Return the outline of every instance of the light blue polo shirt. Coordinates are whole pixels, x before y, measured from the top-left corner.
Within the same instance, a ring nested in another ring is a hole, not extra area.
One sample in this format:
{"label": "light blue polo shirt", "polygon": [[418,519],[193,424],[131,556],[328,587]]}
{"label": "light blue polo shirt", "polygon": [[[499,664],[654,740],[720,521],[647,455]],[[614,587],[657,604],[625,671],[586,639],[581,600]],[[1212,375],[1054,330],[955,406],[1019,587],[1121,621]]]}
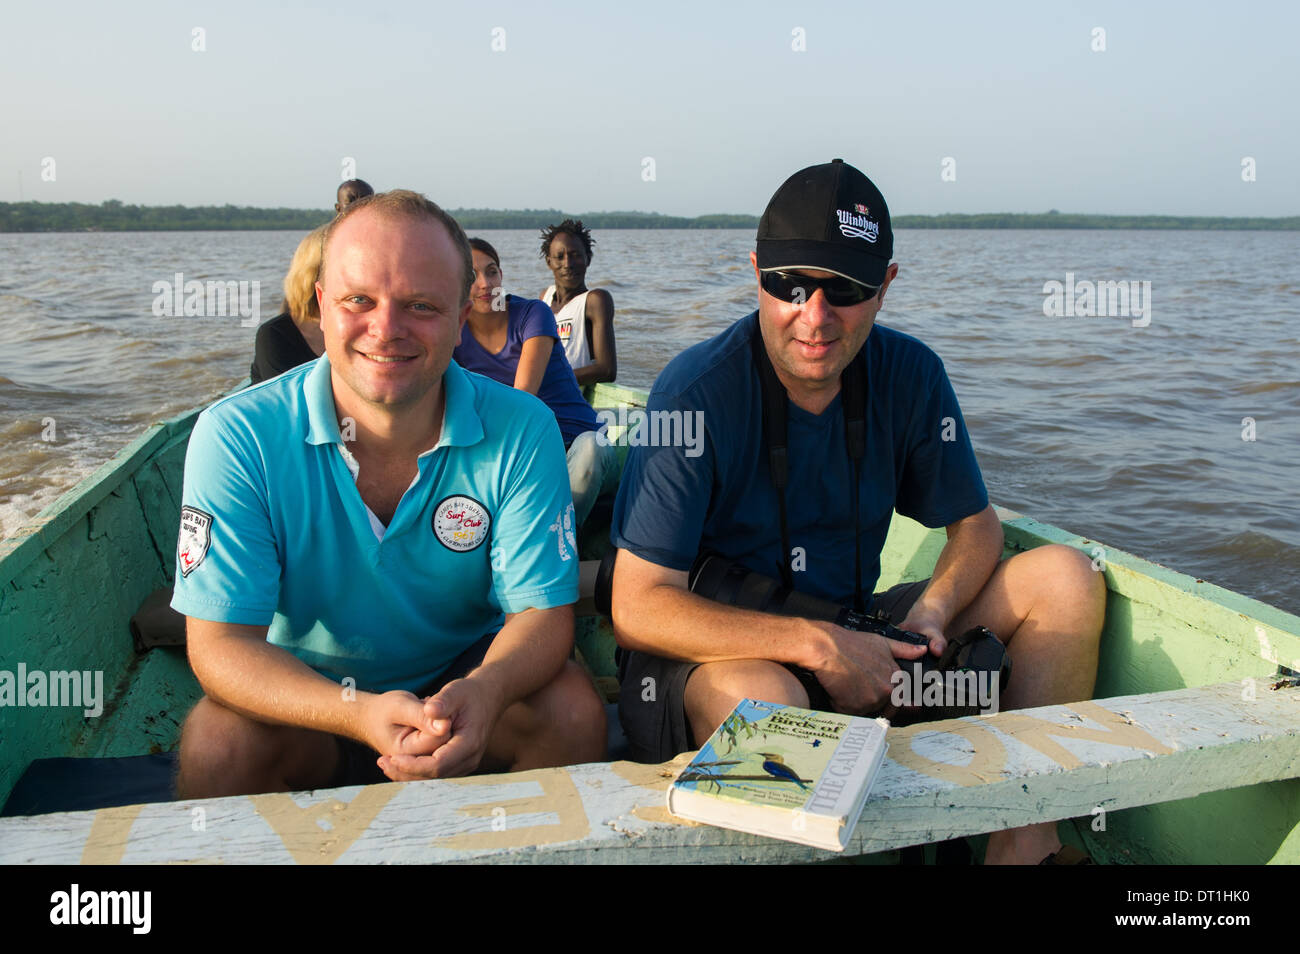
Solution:
{"label": "light blue polo shirt", "polygon": [[436,678],[462,650],[503,624],[503,613],[573,604],[578,597],[578,557],[564,449],[554,415],[538,398],[451,365],[445,375],[446,411],[438,444],[418,458],[418,476],[402,498],[389,525],[378,535],[347,463],[333,398],[328,357],[322,358],[217,402],[199,415],[190,439],[186,461],[173,607],[181,613],[205,620],[269,626],[268,639],[337,682],[351,676],[362,691],[415,690]]}

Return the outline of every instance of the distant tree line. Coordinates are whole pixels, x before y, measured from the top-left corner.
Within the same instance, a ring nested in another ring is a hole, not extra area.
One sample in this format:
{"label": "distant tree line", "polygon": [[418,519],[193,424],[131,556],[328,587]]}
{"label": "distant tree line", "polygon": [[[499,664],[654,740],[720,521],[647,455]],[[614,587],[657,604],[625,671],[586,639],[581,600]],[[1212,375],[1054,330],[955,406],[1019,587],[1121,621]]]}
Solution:
{"label": "distant tree line", "polygon": [[[271,230],[307,231],[329,220],[333,211],[226,206],[138,206],[110,199],[100,204],[23,202],[0,204],[0,232],[137,231]],[[1300,217],[1265,218],[1253,217],[1102,216],[1050,211],[1046,213],[947,214],[930,216],[900,215],[893,219],[896,228],[971,229],[1183,229],[1300,230]],[[580,218],[593,229],[756,229],[759,217],[745,214],[714,214],[688,218],[641,212],[593,212],[578,214],[552,209],[538,210],[450,209],[466,230],[541,228],[568,218]]]}
{"label": "distant tree line", "polygon": [[668,216],[661,214],[629,211],[574,213],[552,209],[535,210],[454,209],[449,211],[465,229],[538,229],[561,222],[567,218],[581,219],[586,226],[596,229],[755,229],[759,221],[757,216],[741,214],[714,214],[695,217]]}
{"label": "distant tree line", "polygon": [[280,229],[309,230],[329,220],[333,211],[280,208],[262,209],[229,205],[204,207],[127,205],[117,200],[109,200],[100,204],[23,202],[19,203],[0,203],[0,232],[65,231],[172,231]]}
{"label": "distant tree line", "polygon": [[[271,209],[227,205],[198,207],[126,205],[115,199],[98,205],[79,203],[0,203],[0,232],[82,231],[309,230],[330,220],[333,210]],[[539,229],[569,218],[581,218],[587,226],[598,229],[640,228],[713,229],[757,228],[758,217],[749,215],[712,214],[693,218],[637,212],[597,212],[578,214],[554,210],[514,210],[460,209],[450,211],[465,229]]]}
{"label": "distant tree line", "polygon": [[1300,217],[1190,217],[1145,215],[1139,216],[1097,215],[1067,213],[1051,210],[1046,213],[987,213],[981,214],[907,215],[896,216],[892,223],[897,228],[963,229],[1106,229],[1159,230],[1300,230]]}

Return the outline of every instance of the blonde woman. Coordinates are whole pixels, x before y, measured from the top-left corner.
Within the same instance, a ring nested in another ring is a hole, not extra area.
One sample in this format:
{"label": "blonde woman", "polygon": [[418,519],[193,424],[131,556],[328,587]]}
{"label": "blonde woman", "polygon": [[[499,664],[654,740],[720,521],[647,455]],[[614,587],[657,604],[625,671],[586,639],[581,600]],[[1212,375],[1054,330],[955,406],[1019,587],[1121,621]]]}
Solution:
{"label": "blonde woman", "polygon": [[315,289],[321,258],[321,246],[326,226],[321,226],[308,234],[299,244],[283,283],[284,300],[282,313],[262,324],[256,332],[255,353],[250,372],[251,383],[256,384],[319,357],[325,350]]}

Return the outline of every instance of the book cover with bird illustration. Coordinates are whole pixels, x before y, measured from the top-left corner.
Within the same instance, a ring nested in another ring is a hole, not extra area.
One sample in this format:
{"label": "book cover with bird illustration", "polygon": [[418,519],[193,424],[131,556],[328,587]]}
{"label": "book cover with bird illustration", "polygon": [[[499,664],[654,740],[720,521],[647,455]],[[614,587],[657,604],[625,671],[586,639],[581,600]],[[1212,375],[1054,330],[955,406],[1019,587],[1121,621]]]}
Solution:
{"label": "book cover with bird illustration", "polygon": [[668,808],[675,816],[833,850],[843,850],[855,826],[887,748],[885,720],[854,717],[747,699],[741,701],[668,789]]}

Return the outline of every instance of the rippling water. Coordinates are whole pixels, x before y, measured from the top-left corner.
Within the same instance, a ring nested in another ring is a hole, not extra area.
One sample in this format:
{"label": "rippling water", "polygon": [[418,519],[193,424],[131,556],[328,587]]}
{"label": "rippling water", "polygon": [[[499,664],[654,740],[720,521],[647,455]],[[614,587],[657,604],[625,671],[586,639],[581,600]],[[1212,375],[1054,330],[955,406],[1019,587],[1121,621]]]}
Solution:
{"label": "rippling water", "polygon": [[[922,338],[943,357],[961,400],[993,498],[999,503],[1295,612],[1300,612],[1300,283],[1300,234],[1254,232],[916,231],[897,235],[898,276],[880,321]],[[154,318],[152,283],[184,278],[260,281],[262,318],[276,314],[281,280],[300,233],[283,233],[0,234],[0,383],[0,536],[10,533],[127,443],[146,425],[206,402],[247,375],[254,332],[238,318]],[[646,387],[671,356],[755,308],[755,284],[748,260],[752,231],[607,231],[599,233],[590,279],[614,294],[621,383]],[[1143,329],[1126,317],[1045,318],[1043,283],[1076,280],[1151,282],[1151,322]],[[508,289],[537,296],[549,281],[532,231],[484,232],[502,254]]]}

